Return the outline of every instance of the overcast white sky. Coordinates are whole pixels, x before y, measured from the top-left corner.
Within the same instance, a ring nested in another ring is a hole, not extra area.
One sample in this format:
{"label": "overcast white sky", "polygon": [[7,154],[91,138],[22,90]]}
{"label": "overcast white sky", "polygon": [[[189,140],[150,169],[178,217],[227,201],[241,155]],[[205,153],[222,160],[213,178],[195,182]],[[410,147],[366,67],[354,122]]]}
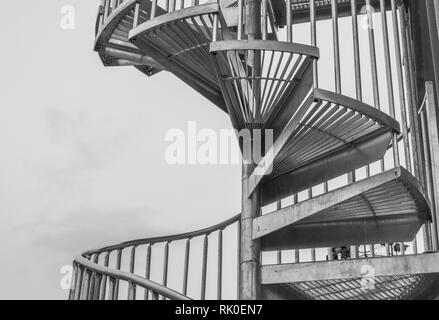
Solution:
{"label": "overcast white sky", "polygon": [[[60,288],[60,267],[71,263],[73,257],[85,250],[130,239],[188,231],[212,225],[231,217],[240,211],[240,165],[170,166],[165,162],[166,132],[173,128],[186,129],[188,121],[195,120],[199,129],[210,128],[216,131],[231,128],[228,116],[169,73],[161,72],[150,79],[133,68],[104,68],[93,49],[95,19],[100,0],[23,0],[2,2],[0,25],[2,45],[0,52],[0,204],[0,299],[11,298],[65,299],[68,293]],[[342,93],[355,97],[352,40],[349,19],[340,19],[340,39],[342,66]],[[320,86],[333,91],[332,34],[330,24],[319,29],[319,42],[321,57],[319,64]],[[373,102],[370,82],[367,31],[360,29],[360,41],[363,84],[364,100],[369,103]],[[60,27],[61,7],[73,4],[76,15],[76,29],[64,30]],[[377,46],[378,66],[382,95],[383,109],[387,110],[383,51]],[[294,33],[295,41],[307,43],[309,38],[308,30],[300,27]],[[375,41],[383,43],[379,32]]]}
{"label": "overcast white sky", "polygon": [[[217,130],[231,127],[226,115],[184,84],[168,73],[163,72],[149,79],[133,68],[104,68],[93,48],[95,17],[100,0],[47,0],[41,1],[23,0],[2,2],[0,25],[2,44],[0,52],[0,144],[0,298],[41,298],[66,299],[67,293],[60,288],[60,267],[71,262],[74,256],[86,249],[134,238],[192,230],[225,220],[240,211],[240,167],[236,165],[224,166],[168,166],[164,159],[166,143],[163,136],[171,128],[186,128],[188,120],[195,120],[200,128],[208,127]],[[73,5],[76,10],[76,30],[66,31],[60,27],[61,9],[65,5]]]}

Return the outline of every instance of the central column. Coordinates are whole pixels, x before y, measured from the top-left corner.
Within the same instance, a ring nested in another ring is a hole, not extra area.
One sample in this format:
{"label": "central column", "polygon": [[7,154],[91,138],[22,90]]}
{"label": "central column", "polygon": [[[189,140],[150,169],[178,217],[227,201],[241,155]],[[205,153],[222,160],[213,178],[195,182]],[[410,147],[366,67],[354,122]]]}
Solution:
{"label": "central column", "polygon": [[[241,225],[241,243],[240,268],[239,299],[246,300],[255,300],[261,298],[260,273],[260,240],[252,241],[253,218],[260,216],[260,188],[258,187],[251,195],[249,194],[248,179],[257,164],[253,160],[253,151],[247,159],[243,156],[242,181],[242,202]],[[245,0],[244,4],[245,8],[244,12],[245,32],[249,40],[261,39],[261,0]],[[260,86],[253,82],[254,104],[253,113],[255,122],[260,121],[259,104]],[[260,53],[256,51],[249,53],[247,62],[252,68],[255,74],[259,73],[260,59]],[[248,129],[252,130],[256,127],[249,124]],[[255,147],[252,140],[251,148]],[[254,137],[252,131],[249,136]],[[243,143],[250,143],[248,140]]]}

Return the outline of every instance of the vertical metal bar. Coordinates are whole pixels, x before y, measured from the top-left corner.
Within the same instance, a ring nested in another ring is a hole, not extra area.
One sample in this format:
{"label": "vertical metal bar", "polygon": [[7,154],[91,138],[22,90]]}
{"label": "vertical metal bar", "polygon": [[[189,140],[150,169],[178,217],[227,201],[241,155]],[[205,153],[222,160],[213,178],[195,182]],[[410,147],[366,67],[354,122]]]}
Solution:
{"label": "vertical metal bar", "polygon": [[261,12],[262,18],[261,22],[262,24],[262,40],[267,40],[268,30],[268,18],[267,5],[267,1],[269,0],[261,0],[261,8],[262,14]]}
{"label": "vertical metal bar", "polygon": [[105,18],[108,18],[109,14],[110,16],[111,11],[110,0],[106,0],[105,7],[105,13],[104,11]]}
{"label": "vertical metal bar", "polygon": [[[90,280],[90,284],[89,291],[90,289],[89,295],[89,299],[92,300],[94,299],[95,295],[95,289],[96,273],[92,271]],[[99,254],[94,254],[93,257],[92,261],[94,264],[98,264],[99,256]]]}
{"label": "vertical metal bar", "polygon": [[152,0],[151,13],[151,19],[152,19],[156,17],[157,5],[157,0]]}
{"label": "vertical metal bar", "polygon": [[237,40],[241,40],[242,39],[243,27],[243,0],[238,0],[238,11],[237,9],[238,17],[237,36]]}
{"label": "vertical metal bar", "polygon": [[78,265],[78,269],[79,273],[77,279],[77,283],[75,293],[74,300],[80,300],[83,287],[83,283],[84,269],[81,265]]}
{"label": "vertical metal bar", "polygon": [[206,286],[207,272],[208,244],[208,235],[204,235],[203,248],[202,265],[201,284],[201,295],[200,299],[205,301],[206,291]]}
{"label": "vertical metal bar", "polygon": [[89,288],[90,278],[90,274],[88,270],[84,267],[83,280],[82,291],[81,300],[88,300]]}
{"label": "vertical metal bar", "polygon": [[371,4],[371,0],[366,0],[367,13],[368,19],[368,25],[369,45],[371,65],[372,84],[373,88],[374,104],[375,108],[381,109],[380,108],[379,86],[378,83],[377,64],[376,60],[375,37],[374,32],[373,13]]}
{"label": "vertical metal bar", "polygon": [[[147,248],[146,257],[145,276],[146,279],[150,279],[151,267],[151,256],[152,244],[149,244]],[[144,296],[144,300],[148,300],[148,296],[149,290],[145,289]]]}
{"label": "vertical metal bar", "polygon": [[425,184],[424,178],[425,178],[423,170],[423,155],[421,151],[421,141],[419,127],[419,123],[417,115],[417,107],[418,99],[416,86],[415,73],[413,63],[412,45],[411,34],[409,19],[406,15],[405,9],[404,11],[403,9],[405,33],[407,49],[408,64],[408,68],[409,72],[408,75],[410,87],[411,87],[412,108],[413,109],[409,111],[413,118],[412,126],[411,127],[411,131],[414,136],[416,145],[416,150],[415,156],[417,156],[417,160],[418,178],[422,184]]}
{"label": "vertical metal bar", "polygon": [[292,42],[292,23],[291,0],[286,0],[286,15],[287,33],[287,42]]}
{"label": "vertical metal bar", "polygon": [[419,178],[419,170],[417,152],[418,154],[418,147],[416,141],[416,131],[414,123],[413,112],[413,95],[410,80],[409,60],[407,43],[405,27],[405,22],[404,7],[400,7],[398,11],[400,31],[401,35],[401,42],[403,57],[404,74],[405,86],[407,93],[407,104],[408,112],[410,123],[410,134],[413,156],[413,169],[412,173]]}
{"label": "vertical metal bar", "polygon": [[176,7],[176,0],[170,0],[169,8],[169,12],[175,11]]}
{"label": "vertical metal bar", "polygon": [[[102,286],[101,291],[100,300],[105,300],[106,293],[106,289],[108,277],[105,275],[104,274],[102,281]],[[106,252],[104,258],[104,266],[106,267],[110,266],[109,265],[110,252]]]}
{"label": "vertical metal bar", "polygon": [[[432,200],[434,199],[433,187],[432,172],[430,149],[428,138],[428,134],[429,130],[425,114],[425,110],[422,110],[420,114],[421,120],[421,135],[423,139],[423,143],[424,163],[426,175],[426,190],[429,198]],[[438,241],[437,236],[437,232],[434,231],[430,222],[426,222],[424,226],[430,230],[429,237],[429,246],[433,251],[437,251],[437,247]],[[432,214],[433,220],[433,228],[436,224],[435,221],[435,216],[436,215]],[[435,210],[433,200],[432,203],[432,208],[433,214]]]}
{"label": "vertical metal bar", "polygon": [[109,283],[108,300],[115,300],[116,298],[116,286],[117,280],[114,278],[109,277],[108,279]]}
{"label": "vertical metal bar", "polygon": [[[282,252],[283,251],[279,250],[277,252],[277,264],[281,264],[282,262]],[[281,210],[282,208],[282,204],[280,200],[278,201],[277,202],[277,211]]]}
{"label": "vertical metal bar", "polygon": [[[299,249],[295,249],[294,252],[294,259],[295,263],[299,263],[300,261],[300,251]],[[297,193],[293,195],[293,204],[297,204],[298,202],[298,195]]]}
{"label": "vertical metal bar", "polygon": [[405,165],[408,170],[412,173],[411,160],[411,156],[410,149],[408,132],[407,127],[407,116],[405,94],[401,53],[400,37],[398,23],[397,10],[395,0],[391,0],[391,5],[393,26],[393,30],[395,47],[396,67],[398,83],[401,115],[401,120],[403,139],[405,161]]}
{"label": "vertical metal bar", "polygon": [[93,294],[93,300],[99,300],[100,298],[100,293],[102,281],[102,275],[100,274],[95,273],[94,285]]}
{"label": "vertical metal bar", "polygon": [[[116,265],[116,269],[119,270],[121,269],[122,250],[123,249],[118,249],[117,252]],[[119,279],[116,279],[116,282],[114,290],[115,290],[114,297],[115,300],[118,300],[119,292]]]}
{"label": "vertical metal bar", "polygon": [[182,288],[183,295],[187,295],[188,276],[189,265],[190,249],[190,243],[191,239],[187,239],[186,241],[185,248],[184,266],[183,281],[183,290]]}
{"label": "vertical metal bar", "polygon": [[78,273],[79,271],[77,263],[73,262],[72,268],[73,267],[72,273],[72,277],[70,282],[69,299],[70,300],[74,300],[75,294],[76,289],[77,291],[77,286],[76,284],[78,276]]}
{"label": "vertical metal bar", "polygon": [[335,87],[336,93],[341,93],[341,72],[340,61],[339,38],[338,18],[337,5],[337,0],[332,0],[331,3],[332,20],[333,38],[334,60]]}
{"label": "vertical metal bar", "polygon": [[[316,261],[316,250],[315,248],[311,248],[311,260],[312,262]],[[308,198],[311,199],[313,198],[313,192],[312,188],[309,188],[308,191]]]}
{"label": "vertical metal bar", "polygon": [[[390,54],[389,39],[387,21],[387,16],[385,0],[380,0],[381,18],[382,25],[383,43],[384,52],[385,60],[386,78],[387,82],[387,93],[390,115],[394,118],[396,118],[394,98],[393,82],[392,73]],[[395,167],[399,167],[399,162],[398,139],[396,131],[393,135],[393,143],[392,147],[393,151],[394,165]]]}
{"label": "vertical metal bar", "polygon": [[430,156],[432,175],[433,189],[434,198],[430,200],[434,203],[434,210],[432,213],[434,225],[433,232],[434,236],[436,239],[436,250],[438,250],[439,244],[439,196],[439,139],[437,111],[438,106],[437,101],[435,102],[434,90],[432,82],[426,82],[426,109],[428,125],[428,134],[430,150]]}
{"label": "vertical metal bar", "polygon": [[357,7],[357,0],[351,0],[351,8],[352,22],[353,36],[354,58],[355,81],[356,93],[356,99],[362,101],[362,90],[361,67],[360,53],[359,42],[358,24]]}
{"label": "vertical metal bar", "polygon": [[[163,270],[163,278],[162,282],[165,287],[167,286],[168,278],[169,257],[169,242],[166,242],[164,249],[164,253]],[[165,299],[165,297],[162,297],[162,299]]]}
{"label": "vertical metal bar", "polygon": [[221,300],[222,298],[222,272],[223,252],[223,231],[221,228],[218,232],[218,261],[217,280],[217,300]]}
{"label": "vertical metal bar", "polygon": [[218,14],[214,14],[213,28],[212,39],[213,42],[217,41],[218,33]]}
{"label": "vertical metal bar", "polygon": [[[136,246],[133,246],[131,250],[130,259],[129,272],[132,274],[134,274],[135,264],[135,258],[136,250]],[[128,285],[129,285],[128,290],[128,300],[135,300],[136,296],[136,285],[131,282],[129,282]]]}
{"label": "vertical metal bar", "polygon": [[135,5],[134,15],[133,28],[135,28],[137,27],[139,23],[140,11],[140,3],[138,2],[136,2]]}
{"label": "vertical metal bar", "polygon": [[241,221],[238,221],[237,224],[237,300],[240,300],[241,275],[240,269],[241,255]]}
{"label": "vertical metal bar", "polygon": [[[313,46],[317,46],[317,32],[316,11],[316,7],[315,0],[310,0],[310,14],[311,34],[311,45]],[[318,68],[317,59],[313,59],[313,89],[317,89],[318,87]]]}

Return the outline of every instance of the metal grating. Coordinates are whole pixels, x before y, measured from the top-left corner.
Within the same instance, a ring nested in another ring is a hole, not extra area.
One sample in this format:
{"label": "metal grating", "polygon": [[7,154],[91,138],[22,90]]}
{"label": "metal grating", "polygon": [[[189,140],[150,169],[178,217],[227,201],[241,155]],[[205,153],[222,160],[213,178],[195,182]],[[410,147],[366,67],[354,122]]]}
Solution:
{"label": "metal grating", "polygon": [[423,279],[423,275],[402,275],[398,276],[388,276],[369,278],[357,278],[338,280],[330,280],[306,282],[301,282],[281,285],[293,294],[314,300],[397,300],[404,299],[408,294],[412,292]]}

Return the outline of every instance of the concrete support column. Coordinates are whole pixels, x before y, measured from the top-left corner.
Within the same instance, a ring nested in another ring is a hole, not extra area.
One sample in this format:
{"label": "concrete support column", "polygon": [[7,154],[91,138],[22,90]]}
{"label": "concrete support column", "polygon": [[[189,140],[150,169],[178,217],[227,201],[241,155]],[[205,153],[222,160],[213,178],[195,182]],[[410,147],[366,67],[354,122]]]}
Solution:
{"label": "concrete support column", "polygon": [[439,21],[439,0],[426,0],[426,7],[428,24],[430,44],[431,46],[431,53],[434,72],[434,76],[436,92],[436,97],[439,98],[439,25],[438,27]]}
{"label": "concrete support column", "polygon": [[[240,280],[239,289],[240,299],[245,300],[253,300],[260,299],[261,295],[260,280],[260,257],[261,253],[259,240],[253,241],[252,238],[253,218],[260,216],[260,187],[256,188],[251,196],[249,193],[248,179],[255,167],[252,155],[249,160],[243,157],[242,192],[241,234]],[[250,40],[261,39],[261,0],[245,0],[244,4],[245,8],[245,16],[243,20],[245,23],[245,32]],[[259,73],[260,61],[260,55],[258,51],[248,52],[247,62],[253,67],[254,76]],[[254,121],[258,122],[260,117],[259,110],[259,103],[256,99],[254,109]],[[259,96],[260,87],[254,82],[253,87],[255,97]],[[252,125],[249,129],[253,129]],[[253,136],[253,131],[250,135]]]}
{"label": "concrete support column", "polygon": [[254,300],[259,299],[261,295],[260,284],[260,240],[252,241],[252,236],[253,218],[260,216],[260,192],[258,187],[249,197],[248,178],[253,170],[254,166],[253,164],[244,164],[243,165],[242,192],[242,202],[241,225],[241,246],[240,269],[240,300]]}

